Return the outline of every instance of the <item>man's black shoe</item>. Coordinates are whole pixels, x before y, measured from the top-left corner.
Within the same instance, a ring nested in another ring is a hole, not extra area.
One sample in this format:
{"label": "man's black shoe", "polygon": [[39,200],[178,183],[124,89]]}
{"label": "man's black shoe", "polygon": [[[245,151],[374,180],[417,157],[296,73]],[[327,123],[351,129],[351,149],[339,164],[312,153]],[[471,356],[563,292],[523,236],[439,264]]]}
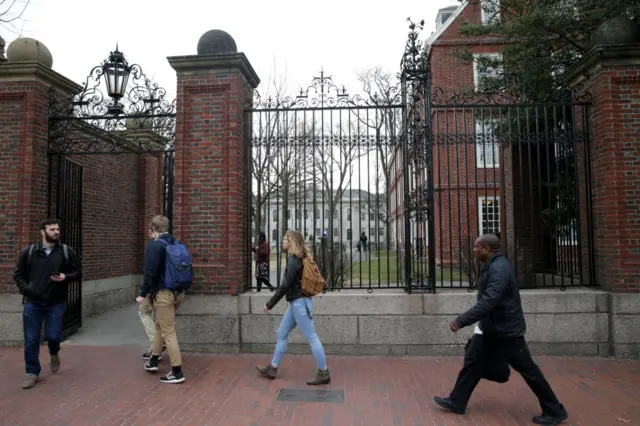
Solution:
{"label": "man's black shoe", "polygon": [[568,414],[565,413],[560,416],[553,417],[549,415],[545,414],[538,416],[533,417],[532,422],[538,425],[549,426],[555,426],[560,424],[568,418]]}
{"label": "man's black shoe", "polygon": [[441,407],[453,413],[462,415],[465,414],[465,411],[458,408],[455,405],[449,398],[434,397],[434,402],[440,406]]}

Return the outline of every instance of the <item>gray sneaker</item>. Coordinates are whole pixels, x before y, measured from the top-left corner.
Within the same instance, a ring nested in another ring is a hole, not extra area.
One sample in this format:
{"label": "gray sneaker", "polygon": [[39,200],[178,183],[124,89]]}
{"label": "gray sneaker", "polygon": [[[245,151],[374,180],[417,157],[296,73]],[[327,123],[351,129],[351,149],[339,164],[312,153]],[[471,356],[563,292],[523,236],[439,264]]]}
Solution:
{"label": "gray sneaker", "polygon": [[35,385],[38,378],[39,377],[33,374],[27,374],[23,380],[21,385],[22,389],[27,389],[31,388]]}
{"label": "gray sneaker", "polygon": [[52,373],[56,373],[59,371],[60,367],[60,359],[59,355],[56,354],[51,356],[50,367],[50,369]]}

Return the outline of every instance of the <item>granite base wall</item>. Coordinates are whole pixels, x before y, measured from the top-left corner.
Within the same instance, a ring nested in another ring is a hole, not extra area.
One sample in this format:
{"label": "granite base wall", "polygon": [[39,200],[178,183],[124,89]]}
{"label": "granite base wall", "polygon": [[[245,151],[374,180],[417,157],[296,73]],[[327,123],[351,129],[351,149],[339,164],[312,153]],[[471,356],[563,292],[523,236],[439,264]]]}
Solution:
{"label": "granite base wall", "polygon": [[[397,292],[325,294],[314,298],[313,313],[317,329],[327,353],[354,355],[459,355],[464,344],[473,331],[469,328],[454,334],[449,331],[448,325],[457,314],[472,306],[475,301],[475,294],[464,291],[442,291],[436,294],[408,294]],[[563,292],[559,290],[528,290],[522,292],[528,328],[526,337],[534,354],[542,355],[639,357],[640,340],[640,299],[631,295],[618,295],[591,289],[571,289]],[[287,305],[284,301],[269,314],[263,313],[263,306],[272,293],[252,294],[237,296],[189,296],[178,314],[177,326],[181,345],[185,350],[225,353],[245,352],[268,353],[274,349],[276,331]],[[290,337],[289,353],[310,353],[306,341],[299,331],[295,330]]]}

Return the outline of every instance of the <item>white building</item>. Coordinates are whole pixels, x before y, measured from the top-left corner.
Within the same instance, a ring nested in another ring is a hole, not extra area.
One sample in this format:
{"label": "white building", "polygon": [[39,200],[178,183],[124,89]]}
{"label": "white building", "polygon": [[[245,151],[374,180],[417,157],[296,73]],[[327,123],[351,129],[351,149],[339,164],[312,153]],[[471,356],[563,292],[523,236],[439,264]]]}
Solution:
{"label": "white building", "polygon": [[332,224],[329,209],[329,201],[318,191],[314,201],[313,194],[307,194],[305,199],[299,198],[294,195],[289,197],[286,216],[284,215],[281,195],[271,197],[266,200],[262,207],[262,222],[267,238],[272,246],[279,244],[282,236],[287,229],[296,229],[303,233],[307,241],[318,242],[323,235],[329,238],[329,233],[333,232],[333,241],[356,247],[363,232],[366,234],[369,244],[384,243],[386,231],[386,208],[383,194],[375,194],[360,190],[346,190],[335,206]]}

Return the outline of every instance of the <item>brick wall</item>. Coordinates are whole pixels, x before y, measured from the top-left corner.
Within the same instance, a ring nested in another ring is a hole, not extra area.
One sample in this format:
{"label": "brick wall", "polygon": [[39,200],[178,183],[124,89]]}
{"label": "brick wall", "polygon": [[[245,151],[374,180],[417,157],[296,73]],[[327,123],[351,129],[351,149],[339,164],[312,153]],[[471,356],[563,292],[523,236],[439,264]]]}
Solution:
{"label": "brick wall", "polygon": [[[83,280],[87,281],[140,273],[144,246],[146,242],[146,225],[152,215],[161,214],[161,159],[155,154],[138,155],[134,154],[102,155],[91,154],[87,155],[73,155],[68,158],[84,167],[82,203],[83,208],[82,229]],[[51,84],[47,79],[56,81],[64,78],[53,71],[38,69],[44,81],[18,82],[7,82],[0,80],[0,172],[0,198],[3,202],[0,208],[0,221],[3,231],[0,235],[0,263],[3,275],[1,292],[16,292],[11,276],[20,248],[40,239],[37,223],[47,217],[49,194],[49,158],[47,154],[49,101],[48,91]],[[51,215],[56,216],[57,156],[51,156]],[[77,130],[67,136],[78,142],[89,135]]]}
{"label": "brick wall", "polygon": [[[82,207],[83,263],[83,277],[84,281],[109,278],[127,275],[140,274],[146,240],[146,227],[152,216],[162,213],[160,202],[162,197],[158,190],[158,160],[150,154],[145,154],[145,158],[137,154],[93,155],[71,155],[69,159],[83,167],[84,178]],[[52,216],[56,216],[56,156],[54,156],[54,181],[52,185]]]}

